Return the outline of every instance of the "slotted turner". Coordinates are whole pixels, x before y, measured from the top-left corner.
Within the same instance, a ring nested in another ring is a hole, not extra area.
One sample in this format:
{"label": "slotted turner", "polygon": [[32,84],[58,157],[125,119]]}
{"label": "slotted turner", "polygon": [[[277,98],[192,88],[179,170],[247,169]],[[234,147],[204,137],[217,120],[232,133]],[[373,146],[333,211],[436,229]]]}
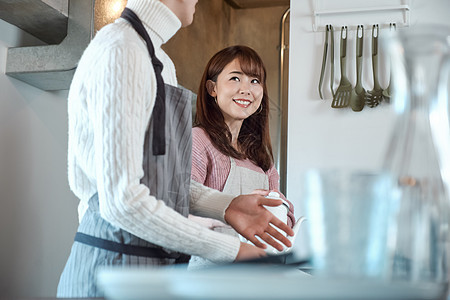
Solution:
{"label": "slotted turner", "polygon": [[372,59],[373,75],[374,85],[373,90],[367,92],[365,98],[366,104],[370,107],[375,107],[379,105],[383,98],[383,90],[380,86],[378,79],[378,44],[379,28],[378,24],[373,25],[372,32]]}
{"label": "slotted turner", "polygon": [[352,86],[350,82],[346,76],[346,57],[347,35],[347,26],[343,26],[341,30],[340,51],[340,60],[341,76],[340,83],[333,98],[332,102],[331,107],[336,108],[341,108],[346,107],[349,105],[352,88]]}

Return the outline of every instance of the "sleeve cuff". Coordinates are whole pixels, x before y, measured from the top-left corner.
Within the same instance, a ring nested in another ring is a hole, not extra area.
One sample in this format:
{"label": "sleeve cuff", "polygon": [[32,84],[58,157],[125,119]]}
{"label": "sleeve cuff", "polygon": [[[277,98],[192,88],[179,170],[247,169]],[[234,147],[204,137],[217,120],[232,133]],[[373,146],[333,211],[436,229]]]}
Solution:
{"label": "sleeve cuff", "polygon": [[207,217],[217,219],[225,223],[224,217],[225,211],[235,196],[223,193],[217,190],[212,189],[205,186],[195,181],[191,181],[191,204],[190,208],[192,213],[199,216]]}

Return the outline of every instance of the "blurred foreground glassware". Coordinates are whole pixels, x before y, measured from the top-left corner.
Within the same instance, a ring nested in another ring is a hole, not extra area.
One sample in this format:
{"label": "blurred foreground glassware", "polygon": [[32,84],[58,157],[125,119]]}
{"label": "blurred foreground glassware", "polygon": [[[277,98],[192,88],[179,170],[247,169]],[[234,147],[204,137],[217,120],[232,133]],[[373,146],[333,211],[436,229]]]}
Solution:
{"label": "blurred foreground glassware", "polygon": [[395,280],[422,283],[430,282],[446,284],[448,282],[447,269],[446,244],[449,239],[448,225],[450,200],[445,185],[450,186],[449,169],[450,141],[448,115],[448,84],[450,28],[439,25],[418,25],[414,28],[409,28],[391,32],[389,37],[382,43],[389,54],[392,65],[393,85],[392,103],[396,117],[396,122],[385,160],[385,169],[395,177],[394,187],[399,201],[399,209],[395,224],[395,231],[390,240],[393,251],[390,279]]}
{"label": "blurred foreground glassware", "polygon": [[318,278],[349,280],[374,280],[383,281],[388,277],[391,258],[389,246],[389,239],[395,224],[395,217],[398,211],[398,205],[392,195],[393,181],[390,174],[357,170],[327,169],[312,169],[301,174],[300,184],[302,205],[301,210],[307,219],[305,224],[308,229],[308,240],[313,274]]}

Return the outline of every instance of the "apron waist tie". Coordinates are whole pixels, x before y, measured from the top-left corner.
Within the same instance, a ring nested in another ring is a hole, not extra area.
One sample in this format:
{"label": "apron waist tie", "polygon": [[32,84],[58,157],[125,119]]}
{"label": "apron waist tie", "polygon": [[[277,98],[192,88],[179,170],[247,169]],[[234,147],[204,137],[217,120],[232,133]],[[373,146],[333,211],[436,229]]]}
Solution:
{"label": "apron waist tie", "polygon": [[106,250],[128,255],[145,257],[158,258],[163,258],[176,259],[176,263],[185,263],[189,261],[190,256],[182,253],[168,253],[161,249],[119,243],[104,239],[85,234],[77,231],[74,241],[82,243],[88,245]]}

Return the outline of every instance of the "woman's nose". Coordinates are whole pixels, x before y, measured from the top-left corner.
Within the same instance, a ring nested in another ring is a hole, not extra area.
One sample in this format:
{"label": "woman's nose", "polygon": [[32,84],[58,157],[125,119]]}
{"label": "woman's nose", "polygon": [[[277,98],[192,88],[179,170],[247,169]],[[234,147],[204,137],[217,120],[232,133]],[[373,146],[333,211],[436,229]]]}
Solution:
{"label": "woman's nose", "polygon": [[246,82],[242,82],[240,89],[240,94],[247,95],[251,94],[250,93],[250,84]]}

